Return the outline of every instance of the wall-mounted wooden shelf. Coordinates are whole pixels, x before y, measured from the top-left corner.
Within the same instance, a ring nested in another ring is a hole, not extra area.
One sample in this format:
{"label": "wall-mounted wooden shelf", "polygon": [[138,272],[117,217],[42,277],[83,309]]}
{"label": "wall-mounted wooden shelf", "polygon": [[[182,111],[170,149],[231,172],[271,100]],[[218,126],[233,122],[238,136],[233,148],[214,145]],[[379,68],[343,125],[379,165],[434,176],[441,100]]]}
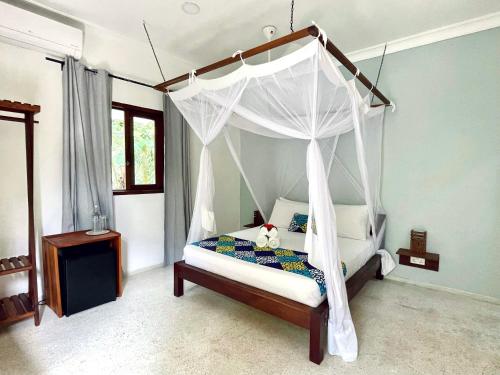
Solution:
{"label": "wall-mounted wooden shelf", "polygon": [[439,254],[435,253],[424,252],[414,251],[407,249],[400,248],[397,252],[399,256],[399,264],[430,270],[435,271],[439,271]]}

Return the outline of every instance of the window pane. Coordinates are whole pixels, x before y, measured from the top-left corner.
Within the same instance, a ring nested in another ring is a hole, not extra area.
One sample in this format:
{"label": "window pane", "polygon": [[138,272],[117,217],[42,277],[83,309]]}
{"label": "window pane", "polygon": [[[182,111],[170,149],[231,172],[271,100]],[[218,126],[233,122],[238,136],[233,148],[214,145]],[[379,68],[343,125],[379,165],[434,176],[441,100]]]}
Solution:
{"label": "window pane", "polygon": [[124,117],[124,111],[122,110],[112,109],[112,180],[113,190],[123,190],[126,188],[125,179],[125,140]]}
{"label": "window pane", "polygon": [[155,124],[154,120],[137,117],[133,117],[134,163],[134,169],[135,179],[134,184],[139,185],[156,184],[155,167]]}

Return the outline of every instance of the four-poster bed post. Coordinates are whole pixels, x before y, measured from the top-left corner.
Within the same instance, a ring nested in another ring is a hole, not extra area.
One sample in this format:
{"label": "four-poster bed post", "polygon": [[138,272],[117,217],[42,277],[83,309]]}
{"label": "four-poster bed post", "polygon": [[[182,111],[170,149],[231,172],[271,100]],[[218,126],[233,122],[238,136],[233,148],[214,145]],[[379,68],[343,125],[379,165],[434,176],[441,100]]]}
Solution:
{"label": "four-poster bed post", "polygon": [[[289,34],[245,51],[241,53],[241,58],[239,54],[219,61],[201,68],[197,69],[195,74],[198,76],[231,64],[240,61],[240,58],[245,59],[270,50],[283,45],[299,40],[308,36],[317,37],[324,44],[324,40],[317,26],[313,25]],[[370,81],[363,73],[359,72],[355,65],[328,39],[325,48],[351,73],[357,76],[359,81],[387,106],[392,104]],[[176,84],[189,79],[189,72],[154,86],[154,89],[161,91],[166,92],[169,86]]]}
{"label": "four-poster bed post", "polygon": [[40,112],[40,106],[4,100],[0,100],[0,111],[22,114],[22,117],[18,117],[6,115],[0,116],[0,120],[14,122],[20,122],[24,124],[25,132],[26,165],[27,187],[28,215],[28,256],[23,255],[9,258],[0,259],[0,276],[21,272],[28,271],[29,284],[28,293],[24,293],[0,299],[0,326],[16,322],[33,316],[36,327],[40,324],[38,300],[35,240],[34,220],[33,187],[34,132],[34,115]]}

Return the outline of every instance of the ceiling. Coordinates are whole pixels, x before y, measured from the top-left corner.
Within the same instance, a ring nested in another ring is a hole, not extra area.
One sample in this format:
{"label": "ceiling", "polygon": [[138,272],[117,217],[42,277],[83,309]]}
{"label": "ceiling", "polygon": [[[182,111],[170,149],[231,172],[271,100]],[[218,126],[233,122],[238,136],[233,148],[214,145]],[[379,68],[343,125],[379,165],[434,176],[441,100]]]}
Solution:
{"label": "ceiling", "polygon": [[[194,0],[202,7],[199,15],[187,15],[181,10],[182,0],[28,0],[32,3],[38,4],[88,23],[98,25],[123,35],[142,41],[147,41],[142,25],[142,19],[146,21],[155,47],[165,49],[198,66],[226,57],[238,49],[245,50],[266,41],[261,31],[263,26],[270,24],[276,25],[278,37],[289,33],[290,0],[239,0],[235,1],[221,0]],[[343,52],[349,52],[439,27],[500,11],[500,1],[495,0],[328,0],[295,0],[295,30],[311,25],[312,19],[327,32],[328,36]]]}

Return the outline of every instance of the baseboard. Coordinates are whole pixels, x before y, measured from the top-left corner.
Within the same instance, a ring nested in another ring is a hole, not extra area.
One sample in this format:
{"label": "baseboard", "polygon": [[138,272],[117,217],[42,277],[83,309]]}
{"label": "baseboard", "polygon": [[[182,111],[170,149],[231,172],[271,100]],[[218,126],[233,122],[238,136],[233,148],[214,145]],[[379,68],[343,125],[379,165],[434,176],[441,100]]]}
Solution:
{"label": "baseboard", "polygon": [[389,275],[384,277],[386,279],[397,282],[416,286],[439,291],[443,291],[458,295],[466,296],[473,299],[494,304],[500,305],[500,299],[493,297],[474,293],[465,291],[459,289],[451,288],[434,284],[426,283]]}
{"label": "baseboard", "polygon": [[127,277],[132,277],[145,272],[151,271],[157,269],[162,268],[165,266],[164,263],[159,263],[161,264],[158,264],[141,268],[135,270],[131,272],[124,272],[124,276]]}

